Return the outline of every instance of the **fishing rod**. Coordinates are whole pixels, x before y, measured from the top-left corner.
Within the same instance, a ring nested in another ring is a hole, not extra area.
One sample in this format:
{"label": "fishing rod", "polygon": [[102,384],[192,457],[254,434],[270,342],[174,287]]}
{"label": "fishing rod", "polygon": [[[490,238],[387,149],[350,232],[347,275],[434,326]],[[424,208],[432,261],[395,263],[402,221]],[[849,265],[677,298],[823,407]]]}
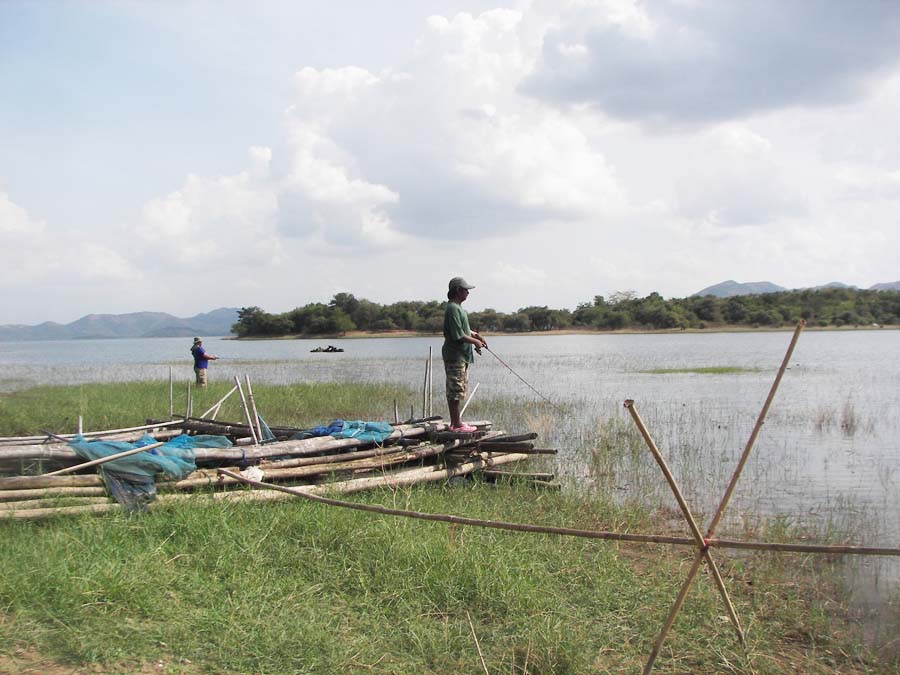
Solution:
{"label": "fishing rod", "polygon": [[506,368],[541,398],[552,405],[554,405],[552,401],[538,391],[501,358],[488,347],[485,342],[484,348],[490,353]]}

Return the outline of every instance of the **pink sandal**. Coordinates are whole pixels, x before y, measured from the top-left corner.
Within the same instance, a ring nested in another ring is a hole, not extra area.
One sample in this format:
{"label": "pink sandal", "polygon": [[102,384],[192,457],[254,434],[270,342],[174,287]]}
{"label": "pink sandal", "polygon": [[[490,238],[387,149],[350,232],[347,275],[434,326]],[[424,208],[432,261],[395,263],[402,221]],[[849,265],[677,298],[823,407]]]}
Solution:
{"label": "pink sandal", "polygon": [[472,433],[477,431],[477,427],[462,423],[460,426],[456,427],[451,426],[450,429],[451,432],[464,433]]}

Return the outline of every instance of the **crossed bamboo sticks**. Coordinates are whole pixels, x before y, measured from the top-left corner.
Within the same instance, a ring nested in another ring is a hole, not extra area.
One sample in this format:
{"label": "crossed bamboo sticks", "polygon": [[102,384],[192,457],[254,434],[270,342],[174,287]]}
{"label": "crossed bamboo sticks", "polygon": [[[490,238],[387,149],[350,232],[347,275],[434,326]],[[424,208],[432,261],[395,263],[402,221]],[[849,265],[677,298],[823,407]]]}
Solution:
{"label": "crossed bamboo sticks", "polygon": [[726,490],[704,536],[700,532],[696,522],[680,490],[665,461],[634,406],[634,401],[629,399],[624,403],[665,477],[691,530],[697,550],[693,564],[665,621],[643,671],[643,675],[649,675],[665,639],[679,612],[702,562],[706,561],[741,643],[744,644],[744,635],[740,622],[718,569],[710,554],[710,540],[728,504],[761,428],[805,323],[801,321],[797,326],[778,372]]}

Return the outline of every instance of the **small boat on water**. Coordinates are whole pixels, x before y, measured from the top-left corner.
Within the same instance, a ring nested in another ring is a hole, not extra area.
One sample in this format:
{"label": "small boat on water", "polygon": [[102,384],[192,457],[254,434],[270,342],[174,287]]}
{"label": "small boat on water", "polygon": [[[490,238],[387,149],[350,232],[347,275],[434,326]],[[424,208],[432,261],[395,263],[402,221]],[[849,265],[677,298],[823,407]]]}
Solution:
{"label": "small boat on water", "polygon": [[333,345],[329,345],[326,347],[317,347],[311,350],[311,353],[331,353],[344,352],[343,348],[334,347]]}

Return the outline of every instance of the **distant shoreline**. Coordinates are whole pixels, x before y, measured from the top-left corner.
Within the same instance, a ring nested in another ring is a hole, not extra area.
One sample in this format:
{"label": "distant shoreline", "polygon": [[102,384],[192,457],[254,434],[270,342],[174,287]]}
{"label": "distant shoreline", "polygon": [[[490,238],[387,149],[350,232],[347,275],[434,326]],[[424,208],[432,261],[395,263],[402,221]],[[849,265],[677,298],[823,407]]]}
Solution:
{"label": "distant shoreline", "polygon": [[[795,330],[795,325],[778,327],[763,327],[723,326],[703,328],[669,329],[622,329],[613,331],[579,328],[573,328],[544,331],[504,332],[492,333],[485,331],[485,337],[521,336],[603,335],[684,334],[733,333],[788,332]],[[394,330],[396,331],[349,331],[344,334],[331,334],[312,336],[300,334],[292,334],[277,336],[253,336],[247,337],[223,336],[223,340],[256,341],[279,340],[297,340],[320,341],[342,339],[393,338],[413,338],[442,337],[440,333],[427,333],[412,331]],[[889,325],[877,326],[805,326],[804,331],[829,332],[891,330],[897,330],[900,326]]]}

